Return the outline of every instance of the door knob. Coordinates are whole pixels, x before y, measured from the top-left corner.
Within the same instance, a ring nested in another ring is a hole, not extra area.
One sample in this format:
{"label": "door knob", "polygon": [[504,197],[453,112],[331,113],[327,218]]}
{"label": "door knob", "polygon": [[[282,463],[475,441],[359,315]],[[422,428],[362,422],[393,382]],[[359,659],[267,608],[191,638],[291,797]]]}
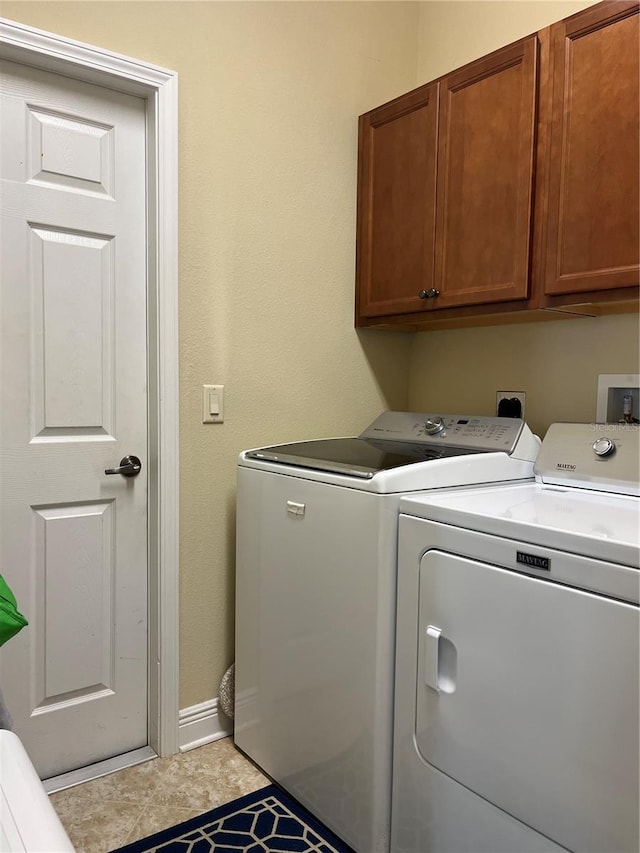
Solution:
{"label": "door knob", "polygon": [[430,288],[429,290],[423,290],[419,291],[418,296],[421,299],[431,299],[437,297],[439,294],[441,292],[434,288]]}
{"label": "door knob", "polygon": [[134,477],[139,474],[142,467],[142,464],[139,458],[133,455],[128,455],[121,459],[119,467],[109,469],[105,469],[105,474],[108,475],[119,474],[126,477]]}

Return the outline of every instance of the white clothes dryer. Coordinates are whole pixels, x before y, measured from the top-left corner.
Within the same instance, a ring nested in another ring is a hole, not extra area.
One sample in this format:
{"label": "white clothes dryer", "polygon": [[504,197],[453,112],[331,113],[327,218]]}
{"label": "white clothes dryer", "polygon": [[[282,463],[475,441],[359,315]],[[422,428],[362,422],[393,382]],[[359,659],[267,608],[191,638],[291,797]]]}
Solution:
{"label": "white clothes dryer", "polygon": [[235,742],[240,749],[358,853],[388,853],[390,835],[392,723],[398,509],[401,494],[501,481],[531,479],[540,442],[521,420],[386,412],[359,436],[303,442],[243,452],[238,461],[236,596],[236,669]]}
{"label": "white clothes dryer", "polygon": [[640,446],[638,425],[553,424],[546,435],[535,466],[536,482],[404,498],[400,503],[392,827],[392,853],[535,853],[564,850],[582,853],[638,853],[639,756]]}

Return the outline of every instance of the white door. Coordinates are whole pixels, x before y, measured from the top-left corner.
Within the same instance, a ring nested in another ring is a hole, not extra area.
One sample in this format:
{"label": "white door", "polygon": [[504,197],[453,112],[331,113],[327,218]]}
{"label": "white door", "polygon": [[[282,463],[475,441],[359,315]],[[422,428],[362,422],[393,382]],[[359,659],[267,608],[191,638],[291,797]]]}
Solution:
{"label": "white door", "polygon": [[[0,568],[30,624],[0,650],[0,681],[15,727],[43,779],[147,744],[147,510],[145,105],[142,99],[4,61],[1,65],[0,428]],[[128,454],[139,457],[143,466],[137,477],[104,474]]]}

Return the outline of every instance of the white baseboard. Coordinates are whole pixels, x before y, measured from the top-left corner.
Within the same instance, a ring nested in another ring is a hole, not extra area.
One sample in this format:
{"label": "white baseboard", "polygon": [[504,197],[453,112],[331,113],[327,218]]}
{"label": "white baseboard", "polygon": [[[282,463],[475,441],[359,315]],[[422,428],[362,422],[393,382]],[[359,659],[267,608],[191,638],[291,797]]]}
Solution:
{"label": "white baseboard", "polygon": [[179,711],[179,748],[181,753],[233,734],[233,724],[220,709],[217,697]]}

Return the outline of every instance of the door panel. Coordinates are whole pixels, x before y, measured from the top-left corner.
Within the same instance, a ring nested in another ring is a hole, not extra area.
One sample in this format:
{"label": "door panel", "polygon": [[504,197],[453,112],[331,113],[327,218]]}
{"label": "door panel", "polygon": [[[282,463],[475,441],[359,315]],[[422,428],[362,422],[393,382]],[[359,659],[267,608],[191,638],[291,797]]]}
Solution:
{"label": "door panel", "polygon": [[[147,518],[145,107],[143,100],[11,63],[2,63],[2,260],[0,380],[1,513],[0,566],[30,624],[0,651],[0,680],[19,735],[42,777],[55,775],[147,744]],[[142,472],[134,480],[103,473],[132,452],[143,460]]]}
{"label": "door panel", "polygon": [[[415,738],[422,758],[472,791],[566,848],[592,853],[633,850],[638,836],[638,607],[433,550],[424,555],[420,565],[417,707]],[[441,630],[438,644],[434,644],[435,629]]]}
{"label": "door panel", "polygon": [[52,435],[51,430],[79,430],[104,427],[105,416],[111,414],[110,393],[113,381],[113,352],[111,328],[111,306],[113,295],[114,240],[88,234],[30,226],[29,232],[29,251],[31,263],[34,310],[32,317],[35,351],[33,361],[35,436]]}
{"label": "door panel", "polygon": [[[35,643],[38,654],[33,672],[34,712],[56,702],[76,701],[98,691],[113,689],[113,598],[111,591],[113,552],[113,502],[35,509],[35,573],[33,585],[37,591],[37,614],[34,621]],[[67,600],[69,588],[73,589],[76,602],[73,623],[69,625]]]}
{"label": "door panel", "polygon": [[114,127],[51,111],[43,111],[31,106],[28,110],[28,120],[30,125],[29,170],[30,179],[70,188],[82,188],[88,191],[112,194]]}

